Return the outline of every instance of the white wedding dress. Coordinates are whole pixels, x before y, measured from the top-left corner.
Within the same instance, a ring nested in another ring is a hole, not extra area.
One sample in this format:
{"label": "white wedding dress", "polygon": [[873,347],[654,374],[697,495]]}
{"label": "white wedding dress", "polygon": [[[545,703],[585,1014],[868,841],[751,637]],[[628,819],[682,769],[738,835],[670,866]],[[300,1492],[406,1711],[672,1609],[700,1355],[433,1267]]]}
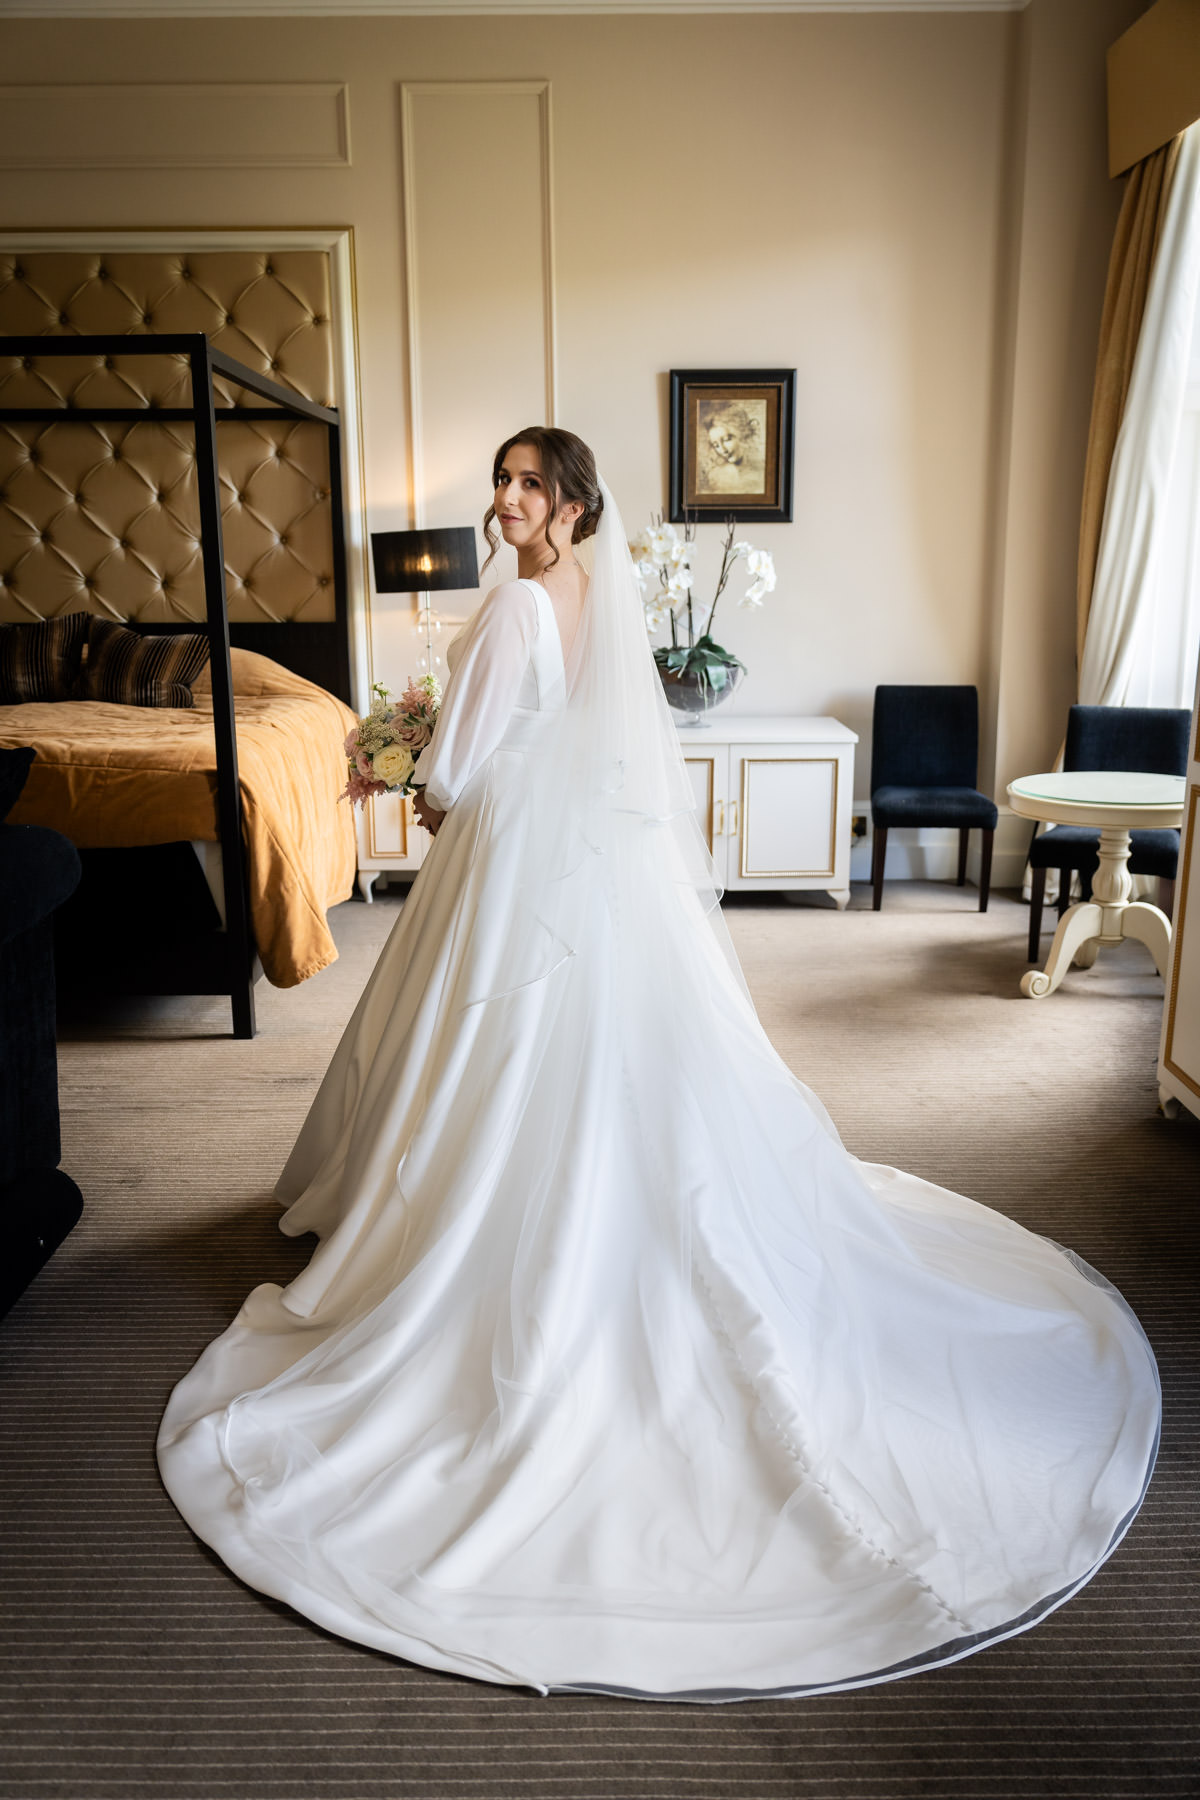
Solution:
{"label": "white wedding dress", "polygon": [[1119,1540],[1142,1499],[1157,1445],[1159,1399],[1154,1356],[1117,1292],[1070,1254],[972,1201],[847,1154],[820,1104],[769,1046],[721,935],[666,845],[625,885],[597,839],[531,895],[528,860],[538,859],[538,758],[571,694],[550,598],[527,581],[496,589],[450,652],[454,675],[421,774],[446,817],[332,1062],[279,1184],[285,1233],[319,1235],[311,1263],[287,1288],[263,1285],[175,1390],[161,1428],[160,1467],[177,1508],[240,1577],[340,1635],[423,1665],[531,1688],[712,1700],[854,1687],[946,1662],[1030,1625],[1087,1581]]}

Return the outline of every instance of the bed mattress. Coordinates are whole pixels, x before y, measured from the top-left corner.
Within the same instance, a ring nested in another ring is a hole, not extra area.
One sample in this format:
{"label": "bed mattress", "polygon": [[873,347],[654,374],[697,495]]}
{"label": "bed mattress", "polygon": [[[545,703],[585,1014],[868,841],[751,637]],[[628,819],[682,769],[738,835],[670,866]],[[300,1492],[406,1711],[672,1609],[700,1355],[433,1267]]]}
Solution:
{"label": "bed mattress", "polygon": [[[343,742],[355,715],[337,698],[264,656],[232,651],[240,785],[244,811],[251,918],[264,973],[275,986],[293,986],[325,968],[338,954],[325,917],[328,907],[350,896],[357,866],[352,809],[337,798],[346,778]],[[44,825],[60,831],[81,849],[154,845],[182,840],[217,841],[216,764],[211,698],[206,672],[194,685],[195,709],[134,707],[86,700],[0,707],[0,746],[33,745],[38,757],[9,822]]]}

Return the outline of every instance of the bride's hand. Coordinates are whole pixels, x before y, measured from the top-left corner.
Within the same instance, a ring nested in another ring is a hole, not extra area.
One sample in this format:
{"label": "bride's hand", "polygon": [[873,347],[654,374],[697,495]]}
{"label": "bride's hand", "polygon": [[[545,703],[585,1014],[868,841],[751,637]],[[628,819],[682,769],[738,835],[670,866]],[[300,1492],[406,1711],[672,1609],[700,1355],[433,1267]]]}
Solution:
{"label": "bride's hand", "polygon": [[423,790],[418,790],[413,797],[413,811],[417,820],[432,836],[436,836],[445,815],[428,801]]}

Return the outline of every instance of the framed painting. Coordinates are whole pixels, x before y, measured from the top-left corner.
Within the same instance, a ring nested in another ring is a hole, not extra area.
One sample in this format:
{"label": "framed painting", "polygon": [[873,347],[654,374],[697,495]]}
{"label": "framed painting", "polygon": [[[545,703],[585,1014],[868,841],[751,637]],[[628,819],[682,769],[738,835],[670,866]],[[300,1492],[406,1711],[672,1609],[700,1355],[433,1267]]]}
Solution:
{"label": "framed painting", "polygon": [[669,520],[732,518],[740,522],[788,522],[792,521],[795,418],[795,370],[671,370]]}

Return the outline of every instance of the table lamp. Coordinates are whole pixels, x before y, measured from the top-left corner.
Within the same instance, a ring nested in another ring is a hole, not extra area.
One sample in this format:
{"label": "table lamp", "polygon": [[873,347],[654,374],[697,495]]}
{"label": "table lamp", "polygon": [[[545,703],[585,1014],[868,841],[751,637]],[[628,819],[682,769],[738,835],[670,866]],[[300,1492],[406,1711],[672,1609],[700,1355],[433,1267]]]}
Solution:
{"label": "table lamp", "polygon": [[432,591],[460,590],[479,586],[475,531],[470,527],[407,530],[372,534],[371,540],[376,592],[412,592],[418,597],[418,614],[413,628],[418,644],[419,674],[442,674],[438,643],[444,624],[430,606],[429,596]]}

